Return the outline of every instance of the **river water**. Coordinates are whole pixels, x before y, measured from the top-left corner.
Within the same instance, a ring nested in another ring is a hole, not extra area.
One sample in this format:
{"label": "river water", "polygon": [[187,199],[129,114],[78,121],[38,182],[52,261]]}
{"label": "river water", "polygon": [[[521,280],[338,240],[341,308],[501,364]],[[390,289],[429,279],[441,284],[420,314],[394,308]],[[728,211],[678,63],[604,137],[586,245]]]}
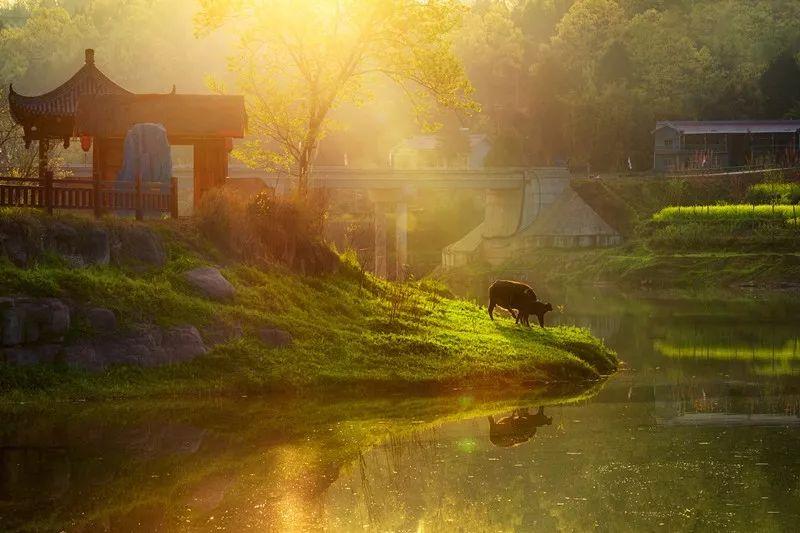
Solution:
{"label": "river water", "polygon": [[316,531],[797,531],[800,525],[800,325],[796,295],[750,293],[724,297],[682,294],[677,297],[627,296],[595,290],[546,297],[562,308],[549,321],[587,326],[619,352],[626,365],[617,375],[587,391],[561,388],[510,394],[454,391],[448,396],[286,400],[227,399],[214,401],[60,405],[46,407],[8,406],[0,413],[0,531]]}

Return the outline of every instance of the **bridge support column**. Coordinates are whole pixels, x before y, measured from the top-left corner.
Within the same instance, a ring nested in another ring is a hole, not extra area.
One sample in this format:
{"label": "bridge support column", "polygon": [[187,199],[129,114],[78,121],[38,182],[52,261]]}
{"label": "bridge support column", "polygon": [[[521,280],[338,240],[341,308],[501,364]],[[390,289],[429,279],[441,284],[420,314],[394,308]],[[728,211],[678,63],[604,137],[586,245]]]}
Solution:
{"label": "bridge support column", "polygon": [[372,189],[368,195],[374,204],[374,274],[385,278],[389,276],[388,245],[388,216],[394,213],[395,229],[395,252],[394,271],[395,279],[402,281],[406,279],[408,259],[408,200],[415,192],[409,186],[401,189]]}
{"label": "bridge support column", "polygon": [[374,272],[378,277],[386,278],[388,274],[387,223],[387,205],[383,202],[375,202],[374,217]]}
{"label": "bridge support column", "polygon": [[403,282],[406,278],[407,272],[406,272],[408,263],[407,250],[408,214],[408,207],[405,201],[401,200],[396,207],[396,279]]}

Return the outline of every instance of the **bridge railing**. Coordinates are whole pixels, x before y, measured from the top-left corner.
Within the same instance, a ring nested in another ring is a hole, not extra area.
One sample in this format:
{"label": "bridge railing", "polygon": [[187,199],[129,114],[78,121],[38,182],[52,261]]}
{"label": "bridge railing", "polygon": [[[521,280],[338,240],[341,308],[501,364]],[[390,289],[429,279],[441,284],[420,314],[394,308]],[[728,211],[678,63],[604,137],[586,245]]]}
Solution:
{"label": "bridge railing", "polygon": [[47,172],[43,178],[27,178],[0,176],[0,207],[22,207],[43,209],[50,213],[55,209],[72,210],[92,210],[96,217],[115,211],[133,211],[137,219],[142,220],[144,213],[154,212],[168,214],[174,218],[178,216],[177,189],[177,180],[173,177],[170,183],[144,182],[139,178],[133,182],[126,182],[84,178],[54,179],[52,172]]}

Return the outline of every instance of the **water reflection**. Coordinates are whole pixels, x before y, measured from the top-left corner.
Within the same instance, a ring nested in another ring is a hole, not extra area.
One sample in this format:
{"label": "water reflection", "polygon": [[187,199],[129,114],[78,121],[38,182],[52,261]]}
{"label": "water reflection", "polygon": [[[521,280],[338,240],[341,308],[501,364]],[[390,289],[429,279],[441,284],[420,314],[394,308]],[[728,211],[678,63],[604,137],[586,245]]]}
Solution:
{"label": "water reflection", "polygon": [[529,441],[536,433],[538,427],[552,424],[552,418],[545,415],[541,405],[535,414],[531,414],[529,408],[523,408],[515,409],[511,415],[500,418],[495,421],[495,417],[490,415],[488,418],[489,426],[489,439],[495,446],[502,447],[514,447]]}
{"label": "water reflection", "polygon": [[800,515],[800,383],[795,315],[786,301],[684,302],[583,294],[562,296],[566,309],[559,321],[595,327],[628,363],[628,369],[588,391],[562,387],[531,391],[502,391],[493,396],[464,393],[444,397],[241,401],[234,400],[7,407],[0,411],[0,531],[264,530],[269,531],[513,531],[794,530]]}
{"label": "water reflection", "polygon": [[[385,464],[397,469],[409,446],[419,445],[419,435],[427,435],[449,421],[478,418],[542,400],[565,402],[592,396],[600,387],[582,391],[562,386],[530,392],[520,390],[506,398],[499,396],[452,395],[445,397],[403,397],[333,401],[329,398],[319,400],[167,402],[136,404],[74,404],[45,409],[20,405],[0,412],[0,531],[93,531],[253,529],[272,531],[307,531],[326,525],[326,500],[331,488],[363,466],[366,456],[377,447],[387,451]],[[356,486],[366,491],[373,481],[363,477]]]}

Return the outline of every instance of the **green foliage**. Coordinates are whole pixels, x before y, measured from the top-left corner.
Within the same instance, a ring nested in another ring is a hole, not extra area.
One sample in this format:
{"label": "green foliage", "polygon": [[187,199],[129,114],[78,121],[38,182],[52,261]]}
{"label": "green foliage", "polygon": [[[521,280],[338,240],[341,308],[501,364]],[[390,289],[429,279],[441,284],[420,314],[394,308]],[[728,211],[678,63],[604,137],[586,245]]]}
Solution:
{"label": "green foliage", "polygon": [[452,51],[451,35],[458,25],[464,9],[460,2],[449,0],[422,5],[414,0],[249,0],[245,1],[205,0],[196,19],[198,32],[204,33],[231,23],[240,35],[237,51],[228,62],[238,87],[247,97],[250,138],[236,150],[237,156],[252,166],[291,172],[299,176],[298,189],[302,197],[306,195],[308,177],[320,142],[331,128],[331,113],[344,104],[360,104],[370,97],[370,88],[380,78],[387,79],[402,88],[421,117],[427,116],[429,102],[456,109],[469,110],[477,108],[469,97],[471,86],[463,74],[461,63]]}
{"label": "green foliage", "polygon": [[637,2],[617,0],[578,0],[526,2],[489,1],[475,2],[464,26],[460,50],[485,113],[481,123],[491,126],[496,142],[505,145],[492,150],[500,164],[543,164],[567,160],[573,165],[589,163],[594,170],[626,170],[629,157],[635,170],[650,169],[652,164],[652,129],[656,119],[710,119],[779,118],[797,112],[797,62],[800,8],[793,0],[754,2],[747,0],[712,0],[700,2]]}

